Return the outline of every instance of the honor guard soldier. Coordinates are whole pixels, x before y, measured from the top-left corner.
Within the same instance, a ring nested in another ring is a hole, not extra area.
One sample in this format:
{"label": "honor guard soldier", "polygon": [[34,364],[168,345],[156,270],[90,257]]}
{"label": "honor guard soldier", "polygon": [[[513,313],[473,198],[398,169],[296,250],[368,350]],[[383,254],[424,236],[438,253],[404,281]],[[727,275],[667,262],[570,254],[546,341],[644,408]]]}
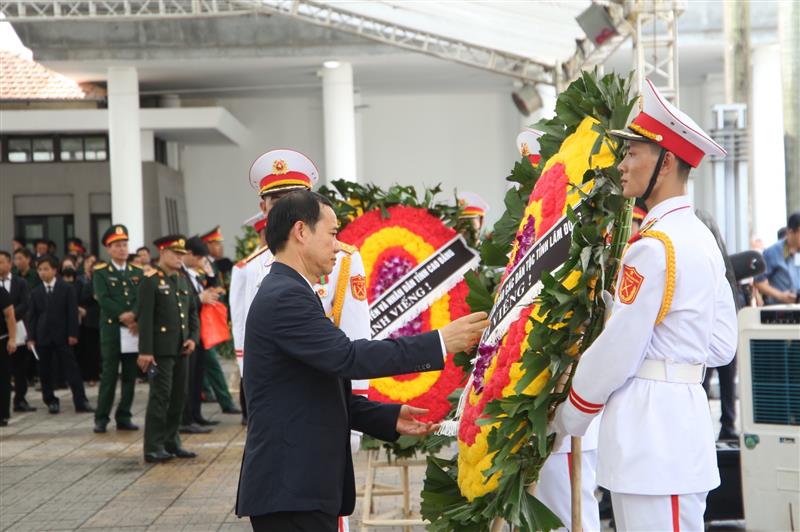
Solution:
{"label": "honor guard soldier", "polygon": [[516,143],[521,156],[527,158],[532,166],[536,167],[540,163],[541,157],[539,151],[539,139],[542,135],[542,133],[536,130],[530,128],[526,128],[517,136]]}
{"label": "honor guard soldier", "polygon": [[737,341],[737,324],[732,290],[726,279],[723,259],[711,232],[694,214],[686,189],[689,173],[707,155],[722,157],[726,152],[687,115],[671,105],[647,79],[643,89],[641,111],[627,129],[610,132],[627,143],[627,154],[619,166],[624,197],[643,199],[648,209],[639,232],[632,237],[622,259],[611,314],[602,333],[582,355],[566,402],[559,406],[555,420],[556,430],[582,436],[593,418],[603,411],[599,440],[597,481],[611,491],[617,530],[702,530],[707,493],[720,484],[712,421],[702,384],[704,368],[726,365],[734,357]]}
{"label": "honor guard soldier", "polygon": [[267,274],[273,259],[266,245],[264,230],[266,226],[266,217],[262,211],[243,222],[244,226],[253,227],[258,236],[258,243],[255,250],[247,257],[239,261],[232,270],[229,297],[232,333],[237,362],[241,377],[243,369],[243,359],[244,329],[247,312],[256,292],[261,279]]}
{"label": "honor guard soldier", "polygon": [[[554,448],[542,467],[534,495],[559,517],[567,530],[571,530],[571,464],[574,459],[569,438],[563,438],[558,446]],[[581,510],[581,520],[582,528],[588,531],[597,531],[601,529],[599,508],[595,492],[597,486],[595,474],[597,459],[597,449],[600,420],[598,416],[591,424],[581,442]],[[526,128],[518,136],[516,142],[520,155],[528,159],[531,165],[535,167],[540,163],[539,144],[538,138],[543,134],[535,129]]]}
{"label": "honor guard soldier", "polygon": [[[349,338],[353,340],[372,337],[369,322],[369,308],[366,296],[366,280],[363,263],[357,249],[343,244],[336,257],[337,261],[332,273],[319,281],[313,288],[322,301],[325,312]],[[251,185],[259,191],[261,209],[265,217],[275,202],[291,190],[302,189],[310,190],[318,180],[319,173],[313,162],[303,154],[293,150],[282,149],[269,151],[258,158],[251,167],[249,177]],[[250,278],[257,282],[248,284],[245,310],[249,308],[263,278],[268,272],[274,258],[268,250],[254,253],[247,262],[258,261],[251,269]],[[354,393],[366,394],[369,382],[356,380],[352,382]],[[357,447],[361,437],[355,434],[350,444]]]}
{"label": "honor guard soldier", "polygon": [[154,244],[160,253],[158,265],[152,272],[148,273],[139,286],[139,347],[138,366],[149,375],[150,389],[145,419],[144,442],[144,457],[146,462],[155,463],[175,458],[194,458],[196,454],[182,448],[178,430],[187,390],[188,357],[192,355],[199,340],[198,311],[187,280],[180,272],[186,241],[183,235],[171,235],[155,240]]}
{"label": "honor guard soldier", "polygon": [[480,196],[474,192],[464,191],[457,194],[458,205],[460,209],[458,229],[463,234],[470,246],[477,248],[480,244],[481,236],[481,232],[484,225],[485,216],[489,209],[489,204]]}
{"label": "honor guard soldier", "polygon": [[[245,320],[259,283],[266,274],[273,259],[266,245],[264,230],[266,226],[266,216],[261,211],[242,223],[246,226],[253,227],[258,237],[258,243],[255,250],[247,257],[236,264],[231,273],[231,279],[229,293],[229,300],[231,323],[231,329],[235,353],[240,376],[243,377],[243,353]],[[240,378],[240,395],[239,400],[242,413],[242,425],[246,424],[247,412],[242,380]]]}
{"label": "honor guard soldier", "polygon": [[[144,272],[140,267],[128,261],[128,230],[124,225],[114,224],[105,231],[101,240],[110,258],[109,262],[98,262],[93,269],[92,281],[95,298],[100,306],[99,328],[101,357],[101,373],[95,419],[94,433],[105,433],[114,401],[118,377],[121,383],[120,400],[114,413],[117,430],[138,430],[138,426],[132,422],[131,406],[133,401],[137,372],[136,360],[137,347],[133,336],[137,335],[136,310],[139,284],[144,277]],[[121,336],[125,336],[129,341],[122,345]]]}

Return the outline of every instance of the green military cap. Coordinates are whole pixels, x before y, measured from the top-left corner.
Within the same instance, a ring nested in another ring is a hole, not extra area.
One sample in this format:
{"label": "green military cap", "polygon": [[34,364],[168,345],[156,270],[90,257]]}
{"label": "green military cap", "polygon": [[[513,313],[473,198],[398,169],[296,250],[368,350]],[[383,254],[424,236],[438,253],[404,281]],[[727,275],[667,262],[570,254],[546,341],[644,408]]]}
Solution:
{"label": "green military cap", "polygon": [[153,242],[154,246],[160,251],[167,249],[183,254],[187,253],[186,246],[186,236],[179,234],[163,236]]}
{"label": "green military cap", "polygon": [[113,224],[105,231],[103,235],[101,240],[104,246],[108,246],[114,242],[118,241],[129,240],[127,227],[121,224]]}

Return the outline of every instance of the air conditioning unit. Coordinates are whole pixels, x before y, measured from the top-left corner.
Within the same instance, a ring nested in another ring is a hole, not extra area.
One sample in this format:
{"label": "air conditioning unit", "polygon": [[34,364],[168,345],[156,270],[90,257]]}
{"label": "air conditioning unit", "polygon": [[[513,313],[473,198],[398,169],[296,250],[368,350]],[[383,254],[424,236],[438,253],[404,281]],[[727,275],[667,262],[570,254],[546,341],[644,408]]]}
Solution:
{"label": "air conditioning unit", "polygon": [[741,453],[742,485],[746,528],[753,531],[800,530],[800,305],[783,305],[758,308],[748,307],[739,311],[739,358],[740,404],[742,420]]}

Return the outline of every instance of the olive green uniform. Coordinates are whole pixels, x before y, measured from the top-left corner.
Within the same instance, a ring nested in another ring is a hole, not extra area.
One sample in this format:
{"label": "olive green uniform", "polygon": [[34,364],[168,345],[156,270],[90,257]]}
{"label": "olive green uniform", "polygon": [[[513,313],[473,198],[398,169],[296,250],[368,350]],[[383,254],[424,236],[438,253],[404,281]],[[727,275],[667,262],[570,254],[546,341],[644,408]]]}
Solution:
{"label": "olive green uniform", "polygon": [[111,410],[113,406],[120,363],[122,368],[121,373],[121,397],[115,413],[115,420],[118,424],[132,421],[131,409],[138,370],[136,363],[137,352],[120,353],[120,328],[123,326],[119,320],[120,314],[131,311],[135,313],[138,295],[137,287],[144,277],[142,268],[127,262],[123,269],[119,269],[112,263],[100,263],[94,267],[92,283],[95,297],[100,307],[100,317],[99,328],[102,366],[95,419],[95,423],[104,425],[108,423]]}
{"label": "olive green uniform", "polygon": [[150,383],[150,391],[146,413],[144,436],[144,453],[154,453],[164,450],[170,453],[181,447],[178,430],[187,390],[187,357],[181,354],[183,343],[190,338],[197,344],[199,333],[198,313],[191,290],[184,276],[179,273],[168,275],[159,267],[146,276],[139,286],[139,310],[137,323],[139,327],[139,354],[154,354],[157,371]]}
{"label": "olive green uniform", "polygon": [[42,283],[36,269],[35,264],[32,264],[25,275],[17,274],[24,279],[28,285],[29,290],[31,290],[37,286]]}

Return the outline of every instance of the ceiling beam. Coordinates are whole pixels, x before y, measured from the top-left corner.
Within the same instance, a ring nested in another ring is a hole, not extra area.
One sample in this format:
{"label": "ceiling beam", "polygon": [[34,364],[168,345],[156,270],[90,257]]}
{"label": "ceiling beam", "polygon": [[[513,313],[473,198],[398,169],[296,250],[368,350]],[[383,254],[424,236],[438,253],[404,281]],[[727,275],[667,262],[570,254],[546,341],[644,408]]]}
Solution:
{"label": "ceiling beam", "polygon": [[520,55],[478,45],[347,11],[335,5],[307,0],[12,0],[2,0],[0,4],[0,11],[8,22],[30,22],[54,20],[87,20],[108,21],[177,18],[201,18],[227,16],[238,16],[257,13],[286,16],[318,26],[348,33],[384,44],[420,53],[520,80],[524,83],[538,83],[562,86],[579,75],[580,71],[603,63],[631,34],[632,28],[623,17],[615,16],[614,9],[621,0],[603,0],[603,4],[609,6],[617,26],[618,34],[599,47],[592,46],[587,39],[577,40],[574,54],[561,65],[550,64]]}

